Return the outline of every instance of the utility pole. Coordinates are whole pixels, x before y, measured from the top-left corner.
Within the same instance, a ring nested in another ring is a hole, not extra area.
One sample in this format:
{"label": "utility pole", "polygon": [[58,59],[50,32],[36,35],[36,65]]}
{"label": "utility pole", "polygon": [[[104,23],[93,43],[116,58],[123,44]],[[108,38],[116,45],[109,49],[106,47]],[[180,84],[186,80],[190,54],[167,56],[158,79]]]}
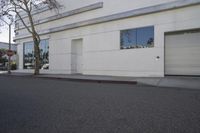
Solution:
{"label": "utility pole", "polygon": [[[9,52],[11,49],[11,24],[9,24]],[[8,56],[8,74],[11,74],[11,69],[10,71],[11,67],[11,56]]]}

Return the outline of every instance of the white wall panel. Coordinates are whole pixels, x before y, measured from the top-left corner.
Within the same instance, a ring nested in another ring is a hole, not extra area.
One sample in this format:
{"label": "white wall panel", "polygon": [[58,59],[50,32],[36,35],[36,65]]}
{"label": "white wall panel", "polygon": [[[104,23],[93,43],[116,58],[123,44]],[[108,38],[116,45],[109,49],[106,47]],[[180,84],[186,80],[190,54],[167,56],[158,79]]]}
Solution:
{"label": "white wall panel", "polygon": [[96,52],[106,51],[119,50],[120,46],[120,32],[118,31],[114,31],[116,32],[105,32],[97,34],[93,34],[89,36],[86,36],[84,39],[84,44],[86,44],[84,48],[84,52],[93,52],[98,51]]}
{"label": "white wall panel", "polygon": [[17,52],[18,58],[19,56],[17,63],[18,61],[18,69],[23,69],[23,65],[24,67],[23,62],[23,44],[19,43],[17,47]]}
{"label": "white wall panel", "polygon": [[71,62],[71,54],[50,54],[49,57],[49,64],[50,64],[49,66],[50,70],[55,71],[63,71],[70,72],[71,70],[71,64],[70,66]]}

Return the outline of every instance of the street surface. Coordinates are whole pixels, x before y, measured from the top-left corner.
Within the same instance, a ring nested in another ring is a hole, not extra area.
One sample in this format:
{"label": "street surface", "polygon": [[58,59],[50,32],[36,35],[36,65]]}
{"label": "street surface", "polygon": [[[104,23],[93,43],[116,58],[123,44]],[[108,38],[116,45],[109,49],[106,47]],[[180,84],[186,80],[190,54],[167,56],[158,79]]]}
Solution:
{"label": "street surface", "polygon": [[29,77],[25,78],[19,77],[12,77],[0,76],[0,133],[200,133],[200,89],[198,90],[175,88],[162,88],[137,85],[129,85],[97,83],[74,82],[44,79],[34,78]]}

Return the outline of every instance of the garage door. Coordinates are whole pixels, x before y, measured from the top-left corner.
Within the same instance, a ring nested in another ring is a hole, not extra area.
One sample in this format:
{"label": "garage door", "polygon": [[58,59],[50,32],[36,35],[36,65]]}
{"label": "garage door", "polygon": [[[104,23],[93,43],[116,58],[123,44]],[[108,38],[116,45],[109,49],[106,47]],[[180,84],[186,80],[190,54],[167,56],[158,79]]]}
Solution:
{"label": "garage door", "polygon": [[169,34],[165,36],[165,74],[168,75],[200,75],[200,31],[193,31],[187,32],[189,31],[185,32],[182,32],[174,34]]}

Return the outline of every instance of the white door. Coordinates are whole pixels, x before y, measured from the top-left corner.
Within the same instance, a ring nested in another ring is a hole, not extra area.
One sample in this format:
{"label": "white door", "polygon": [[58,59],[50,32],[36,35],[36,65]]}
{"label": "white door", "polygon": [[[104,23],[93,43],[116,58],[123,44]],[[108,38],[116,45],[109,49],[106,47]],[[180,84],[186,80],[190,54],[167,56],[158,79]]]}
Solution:
{"label": "white door", "polygon": [[81,56],[83,56],[82,45],[83,40],[81,39],[74,39],[76,40],[72,40],[72,45],[71,49],[72,47],[71,52],[72,50],[71,61],[72,73],[78,74],[82,74],[83,61],[82,60],[83,57]]}
{"label": "white door", "polygon": [[200,31],[193,31],[191,32],[185,32],[174,34],[170,34],[165,36],[165,74],[168,75],[200,75]]}

